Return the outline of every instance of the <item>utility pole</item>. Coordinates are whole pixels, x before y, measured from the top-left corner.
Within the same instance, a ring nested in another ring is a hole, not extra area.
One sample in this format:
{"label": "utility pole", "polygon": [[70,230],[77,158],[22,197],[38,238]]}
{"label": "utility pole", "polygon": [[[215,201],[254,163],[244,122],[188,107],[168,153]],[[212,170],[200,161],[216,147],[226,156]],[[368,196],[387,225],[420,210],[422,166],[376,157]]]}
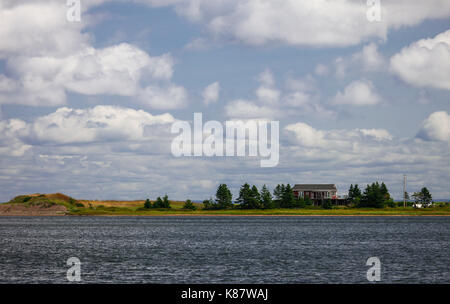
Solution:
{"label": "utility pole", "polygon": [[406,207],[406,181],[407,179],[405,174],[404,173],[403,189],[403,197],[404,207]]}

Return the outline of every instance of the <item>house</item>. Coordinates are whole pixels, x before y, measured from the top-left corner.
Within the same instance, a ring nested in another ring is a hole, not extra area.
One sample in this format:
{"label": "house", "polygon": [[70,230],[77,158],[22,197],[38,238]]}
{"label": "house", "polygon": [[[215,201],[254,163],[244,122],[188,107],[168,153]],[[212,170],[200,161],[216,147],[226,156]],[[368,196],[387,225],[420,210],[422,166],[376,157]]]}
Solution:
{"label": "house", "polygon": [[339,197],[337,194],[337,188],[335,184],[296,184],[293,188],[293,193],[296,198],[305,198],[307,197],[313,201],[315,205],[321,205],[322,201],[326,199],[330,199],[336,204],[346,204],[346,198]]}

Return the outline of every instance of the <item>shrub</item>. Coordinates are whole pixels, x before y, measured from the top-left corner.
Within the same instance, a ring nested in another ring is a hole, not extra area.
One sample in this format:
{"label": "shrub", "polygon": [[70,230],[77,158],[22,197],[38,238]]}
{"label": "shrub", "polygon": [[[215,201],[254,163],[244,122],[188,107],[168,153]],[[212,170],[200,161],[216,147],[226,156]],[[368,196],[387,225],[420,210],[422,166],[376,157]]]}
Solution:
{"label": "shrub", "polygon": [[391,208],[395,208],[396,206],[396,204],[392,198],[390,198],[387,202],[387,206]]}
{"label": "shrub", "polygon": [[332,204],[331,199],[326,199],[323,201],[322,208],[325,209],[332,209]]}
{"label": "shrub", "polygon": [[146,209],[150,209],[152,206],[151,201],[148,199],[146,199],[144,204],[144,208]]}
{"label": "shrub", "polygon": [[304,200],[305,206],[312,206],[313,204],[312,200],[307,196],[306,196]]}
{"label": "shrub", "polygon": [[195,210],[197,209],[195,205],[194,205],[190,199],[187,199],[183,207],[183,209],[191,210]]}
{"label": "shrub", "polygon": [[170,205],[170,201],[169,203],[168,197],[169,196],[165,195],[162,200],[160,197],[157,197],[157,198],[153,205],[153,208],[162,208],[167,209],[171,208]]}

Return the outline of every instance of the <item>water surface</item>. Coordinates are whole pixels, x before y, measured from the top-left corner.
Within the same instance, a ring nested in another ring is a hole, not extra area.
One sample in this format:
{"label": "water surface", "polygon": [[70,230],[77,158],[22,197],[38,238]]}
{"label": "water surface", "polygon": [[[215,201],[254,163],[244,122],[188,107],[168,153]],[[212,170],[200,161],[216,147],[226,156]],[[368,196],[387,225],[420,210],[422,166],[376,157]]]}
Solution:
{"label": "water surface", "polygon": [[181,217],[0,217],[0,283],[65,283],[68,257],[77,257],[82,261],[81,270],[82,282],[89,283],[367,283],[366,274],[369,267],[365,265],[367,258],[374,256],[381,260],[381,280],[385,283],[450,283],[450,217]]}

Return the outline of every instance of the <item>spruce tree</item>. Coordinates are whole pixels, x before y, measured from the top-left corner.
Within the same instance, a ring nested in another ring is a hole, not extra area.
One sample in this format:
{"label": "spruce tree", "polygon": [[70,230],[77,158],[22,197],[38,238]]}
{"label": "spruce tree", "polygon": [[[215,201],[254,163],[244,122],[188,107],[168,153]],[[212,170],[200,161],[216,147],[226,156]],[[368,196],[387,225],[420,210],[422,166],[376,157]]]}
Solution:
{"label": "spruce tree", "polygon": [[274,206],[271,193],[268,190],[265,184],[263,186],[260,192],[262,207],[264,209],[270,209],[274,208]]}
{"label": "spruce tree", "polygon": [[227,209],[232,208],[232,195],[226,184],[220,184],[216,192],[216,195],[217,209]]}
{"label": "spruce tree", "polygon": [[144,204],[144,208],[146,209],[150,209],[152,206],[151,201],[148,199],[146,199]]}

